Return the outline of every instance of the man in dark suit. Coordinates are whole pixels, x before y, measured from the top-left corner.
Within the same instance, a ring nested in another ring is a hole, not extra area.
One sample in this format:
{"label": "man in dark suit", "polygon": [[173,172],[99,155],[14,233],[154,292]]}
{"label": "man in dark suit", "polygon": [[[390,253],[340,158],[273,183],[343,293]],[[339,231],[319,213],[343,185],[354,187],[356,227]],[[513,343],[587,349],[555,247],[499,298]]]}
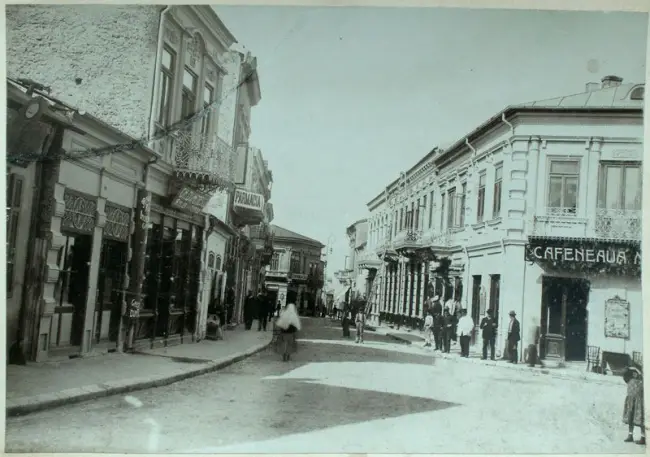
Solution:
{"label": "man in dark suit", "polygon": [[518,360],[518,354],[517,350],[518,344],[521,338],[520,331],[520,323],[516,318],[516,314],[514,311],[510,311],[509,315],[510,317],[510,321],[508,329],[508,333],[507,337],[508,345],[509,362],[517,364]]}
{"label": "man in dark suit", "polygon": [[497,323],[493,316],[493,310],[489,309],[487,312],[487,316],[482,319],[480,325],[480,329],[482,329],[483,346],[482,351],[482,359],[485,360],[487,359],[487,350],[489,344],[490,350],[491,360],[495,360],[495,341],[496,337]]}

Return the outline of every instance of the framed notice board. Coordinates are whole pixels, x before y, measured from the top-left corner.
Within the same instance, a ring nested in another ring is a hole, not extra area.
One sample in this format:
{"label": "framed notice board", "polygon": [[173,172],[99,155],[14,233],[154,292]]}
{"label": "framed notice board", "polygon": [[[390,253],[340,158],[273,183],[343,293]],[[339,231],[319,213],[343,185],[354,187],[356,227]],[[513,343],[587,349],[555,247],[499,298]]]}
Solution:
{"label": "framed notice board", "polygon": [[605,301],[605,336],[611,338],[629,339],[630,335],[630,303],[626,300],[616,296]]}

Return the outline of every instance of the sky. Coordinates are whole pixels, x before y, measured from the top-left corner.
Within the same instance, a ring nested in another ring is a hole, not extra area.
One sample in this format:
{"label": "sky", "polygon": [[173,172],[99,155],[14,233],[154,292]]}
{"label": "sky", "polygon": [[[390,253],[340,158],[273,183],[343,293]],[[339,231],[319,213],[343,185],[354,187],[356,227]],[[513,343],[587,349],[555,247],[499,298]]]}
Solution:
{"label": "sky", "polygon": [[273,223],[331,245],[327,274],[342,268],[349,249],[345,228],[368,215],[366,203],[436,146],[451,144],[508,105],[584,92],[586,84],[611,74],[622,77],[625,82],[644,82],[648,24],[647,13],[622,13],[424,8],[220,6],[213,7],[240,44],[257,57],[262,98],[251,114],[251,144],[261,149],[274,175],[272,195],[275,217]]}

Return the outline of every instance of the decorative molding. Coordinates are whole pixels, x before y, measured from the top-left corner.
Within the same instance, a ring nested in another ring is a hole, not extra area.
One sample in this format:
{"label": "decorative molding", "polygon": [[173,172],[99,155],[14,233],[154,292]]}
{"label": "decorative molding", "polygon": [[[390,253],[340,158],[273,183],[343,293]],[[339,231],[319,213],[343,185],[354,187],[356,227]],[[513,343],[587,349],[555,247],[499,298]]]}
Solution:
{"label": "decorative molding", "polygon": [[93,197],[86,196],[82,194],[66,189],[64,195],[65,210],[61,222],[61,228],[90,234],[94,231],[97,215],[97,200]]}
{"label": "decorative molding", "polygon": [[170,43],[174,45],[178,45],[180,41],[180,36],[178,32],[179,31],[174,30],[170,27],[169,26],[165,26],[164,35],[164,39]]}

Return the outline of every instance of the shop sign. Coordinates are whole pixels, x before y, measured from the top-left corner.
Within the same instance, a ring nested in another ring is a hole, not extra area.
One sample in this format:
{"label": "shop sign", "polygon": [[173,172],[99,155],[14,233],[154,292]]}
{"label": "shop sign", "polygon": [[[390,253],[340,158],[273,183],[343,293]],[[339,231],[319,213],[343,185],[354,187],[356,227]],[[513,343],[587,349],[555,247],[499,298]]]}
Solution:
{"label": "shop sign", "polygon": [[601,242],[588,240],[580,241],[557,240],[546,238],[542,239],[533,239],[526,245],[525,256],[526,261],[536,262],[556,267],[560,266],[567,269],[617,271],[639,274],[642,262],[640,246],[632,244],[620,244],[609,242]]}
{"label": "shop sign", "polygon": [[171,204],[173,208],[190,213],[201,213],[210,200],[212,195],[210,193],[198,192],[188,187],[184,187],[180,191],[174,198]]}
{"label": "shop sign", "polygon": [[611,338],[629,339],[630,335],[630,302],[617,296],[614,297],[609,299],[605,303],[605,336]]}
{"label": "shop sign", "polygon": [[264,207],[264,197],[260,194],[250,192],[240,189],[236,189],[234,196],[234,206],[240,208],[262,211]]}

